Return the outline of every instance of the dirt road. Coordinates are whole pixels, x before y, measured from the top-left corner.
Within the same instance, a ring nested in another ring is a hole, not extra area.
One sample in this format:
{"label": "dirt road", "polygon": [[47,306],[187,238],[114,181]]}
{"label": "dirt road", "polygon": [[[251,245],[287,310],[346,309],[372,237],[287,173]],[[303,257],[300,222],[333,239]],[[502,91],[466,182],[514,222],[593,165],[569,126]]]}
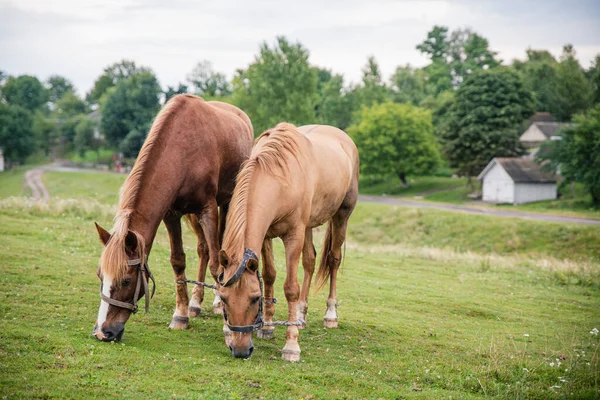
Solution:
{"label": "dirt road", "polygon": [[563,222],[592,225],[596,225],[600,226],[600,220],[561,216],[557,215],[543,214],[515,211],[472,207],[449,204],[424,202],[406,200],[392,197],[374,196],[370,196],[360,195],[358,201],[385,204],[421,208],[428,208],[456,212],[460,212],[472,214],[487,215],[502,217],[518,218],[534,220],[557,222]]}

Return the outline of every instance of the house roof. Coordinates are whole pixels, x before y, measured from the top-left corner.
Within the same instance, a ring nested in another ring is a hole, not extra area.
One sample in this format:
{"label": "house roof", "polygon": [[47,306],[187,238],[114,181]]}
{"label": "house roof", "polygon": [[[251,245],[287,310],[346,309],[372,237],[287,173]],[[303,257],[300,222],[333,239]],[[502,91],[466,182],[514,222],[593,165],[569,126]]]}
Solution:
{"label": "house roof", "polygon": [[540,122],[555,122],[555,120],[549,112],[536,112],[529,120],[529,125],[532,125],[533,123]]}
{"label": "house roof", "polygon": [[538,164],[533,160],[529,158],[503,158],[497,157],[492,160],[485,168],[477,178],[481,180],[494,165],[499,164],[508,174],[514,182],[529,183],[553,183],[557,181],[556,175],[550,172],[542,171],[542,165]]}
{"label": "house roof", "polygon": [[573,125],[568,123],[550,122],[535,122],[534,125],[536,125],[539,129],[548,139],[556,135],[561,128],[566,127],[571,125]]}

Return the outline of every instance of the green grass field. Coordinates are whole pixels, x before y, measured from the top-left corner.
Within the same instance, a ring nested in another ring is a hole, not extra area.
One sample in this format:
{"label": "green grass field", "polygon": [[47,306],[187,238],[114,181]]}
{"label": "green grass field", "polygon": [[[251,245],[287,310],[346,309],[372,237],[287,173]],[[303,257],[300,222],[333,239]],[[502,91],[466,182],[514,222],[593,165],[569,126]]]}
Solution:
{"label": "green grass field", "polygon": [[435,176],[411,177],[407,178],[409,185],[406,189],[403,187],[398,177],[390,176],[374,176],[364,175],[360,177],[360,191],[362,194],[375,195],[412,196],[420,195],[439,190],[446,190],[466,185],[466,179],[462,178],[455,178]]}
{"label": "green grass field", "polygon": [[[44,179],[55,199],[47,206],[16,198],[0,200],[0,372],[0,395],[9,398],[244,398],[319,399],[324,398],[507,399],[595,399],[600,395],[600,336],[589,333],[600,326],[600,227],[477,216],[360,203],[351,219],[346,256],[338,283],[340,328],[332,331],[321,328],[327,290],[311,293],[308,328],[300,333],[301,362],[293,364],[280,360],[285,331],[278,327],[274,341],[255,339],[256,354],[248,361],[233,359],[223,344],[221,319],[207,310],[191,322],[187,331],[168,331],[175,298],[167,235],[161,226],[149,261],[159,285],[148,314],[135,314],[128,323],[122,343],[100,343],[90,336],[99,306],[99,282],[95,274],[101,249],[92,221],[109,227],[115,210],[116,191],[123,177],[118,175],[47,173]],[[282,246],[276,241],[278,318],[284,318],[286,306],[282,290],[284,271]],[[192,235],[186,230],[185,242],[191,276],[197,263]],[[318,251],[323,230],[316,233]]]}

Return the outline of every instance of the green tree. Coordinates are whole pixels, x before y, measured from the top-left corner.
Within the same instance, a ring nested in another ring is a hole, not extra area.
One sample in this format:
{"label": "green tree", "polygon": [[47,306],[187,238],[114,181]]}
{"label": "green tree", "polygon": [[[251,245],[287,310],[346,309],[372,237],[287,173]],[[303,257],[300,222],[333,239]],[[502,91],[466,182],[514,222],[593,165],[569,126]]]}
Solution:
{"label": "green tree", "polygon": [[317,108],[317,121],[322,124],[334,126],[344,130],[350,125],[352,118],[352,114],[356,107],[352,102],[352,98],[344,92],[343,76],[335,74],[323,86],[320,92],[319,101]]}
{"label": "green tree", "polygon": [[527,60],[523,62],[516,60],[513,62],[513,66],[521,75],[527,88],[534,93],[536,111],[541,111],[555,113],[558,107],[556,99],[555,87],[556,87],[558,78],[557,73],[557,61],[548,51],[527,49]]}
{"label": "green tree", "polygon": [[358,122],[347,130],[355,142],[361,155],[361,168],[364,173],[371,174],[396,174],[406,187],[406,175],[423,175],[433,172],[439,165],[440,159],[429,111],[414,106],[410,104],[399,104],[388,102],[367,108],[363,107],[360,112]]}
{"label": "green tree", "polygon": [[145,139],[146,135],[137,129],[132,129],[127,135],[119,145],[119,150],[123,153],[125,157],[129,157],[133,158],[137,157]]}
{"label": "green tree", "polygon": [[167,86],[167,90],[164,93],[165,98],[165,102],[175,95],[188,93],[188,86],[181,83],[179,83],[178,87]]}
{"label": "green tree", "polygon": [[421,102],[420,106],[431,111],[432,115],[432,120],[435,130],[436,135],[439,139],[447,127],[450,111],[455,99],[455,90],[447,90],[440,93],[436,96],[431,95],[427,97]]}
{"label": "green tree", "polygon": [[600,104],[600,54],[597,54],[590,68],[587,72],[587,75],[591,85],[592,93],[592,101],[594,105]]}
{"label": "green tree", "polygon": [[309,52],[299,43],[293,44],[283,37],[278,37],[275,45],[271,47],[266,43],[261,44],[259,53],[252,64],[245,70],[238,71],[233,81],[233,102],[249,114],[254,126],[256,135],[282,121],[288,121],[298,125],[313,123],[315,119],[315,105],[318,100],[317,91],[317,73],[308,63]]}
{"label": "green tree", "polygon": [[496,59],[497,53],[490,49],[488,40],[469,29],[460,29],[453,31],[449,36],[447,27],[435,26],[428,34],[426,39],[420,44],[416,48],[431,59],[431,64],[423,69],[428,75],[430,83],[436,88],[436,93],[440,93],[453,87],[457,87],[465,80],[467,76],[479,70],[493,68],[500,65],[500,61]]}
{"label": "green tree", "polygon": [[584,113],[574,116],[575,125],[561,130],[562,139],[549,142],[541,158],[549,160],[554,168],[558,169],[567,182],[581,181],[591,195],[594,206],[600,207],[600,104]]}
{"label": "green tree", "polygon": [[75,89],[73,85],[67,78],[58,75],[54,75],[49,77],[46,81],[46,85],[48,89],[49,96],[48,101],[54,104],[60,99],[68,92],[75,92]]}
{"label": "green tree", "polygon": [[40,110],[37,109],[33,117],[32,130],[39,147],[43,149],[46,156],[48,156],[56,138],[56,122],[53,117],[49,116]]}
{"label": "green tree", "polygon": [[375,104],[379,104],[391,100],[391,94],[388,88],[383,81],[382,75],[378,64],[375,58],[372,56],[368,58],[367,62],[362,69],[362,84],[354,88],[353,93],[359,105],[369,107]]}
{"label": "green tree", "polygon": [[450,112],[447,128],[442,134],[445,152],[451,167],[456,167],[460,174],[471,177],[479,173],[492,158],[517,156],[523,154],[523,149],[519,141],[521,123],[534,113],[533,95],[524,86],[523,81],[517,73],[507,68],[497,68],[497,69],[477,71],[466,79],[456,92],[456,98]]}
{"label": "green tree", "polygon": [[86,117],[81,117],[75,127],[75,136],[73,141],[76,151],[83,157],[87,150],[93,150],[97,152],[97,159],[99,158],[98,154],[99,146],[98,140],[94,137],[95,123],[90,119]]}
{"label": "green tree", "polygon": [[114,87],[121,81],[125,80],[134,75],[144,72],[151,73],[149,68],[137,66],[134,61],[126,60],[121,60],[121,61],[110,65],[105,68],[102,75],[95,81],[94,86],[87,96],[87,101],[93,104],[97,104],[101,102],[101,98],[106,95],[109,88]]}
{"label": "green tree", "polygon": [[449,47],[448,38],[448,28],[443,26],[434,26],[432,30],[427,34],[427,38],[420,44],[415,47],[424,54],[428,55],[432,62],[433,63],[437,62],[446,63],[447,61]]}
{"label": "green tree", "polygon": [[161,93],[161,89],[155,76],[150,72],[141,72],[133,75],[117,84],[114,91],[109,92],[105,105],[102,109],[101,129],[110,145],[117,146],[132,131],[147,132],[153,119],[160,107],[159,98]]}
{"label": "green tree", "polygon": [[433,94],[435,90],[428,82],[427,75],[423,70],[413,68],[409,65],[397,67],[395,73],[391,76],[392,92],[392,97],[395,102],[402,103],[407,103],[409,102],[415,105],[420,105],[423,100],[429,95]]}
{"label": "green tree", "polygon": [[231,90],[230,85],[224,74],[214,71],[211,61],[203,60],[196,65],[192,71],[187,77],[187,80],[194,89],[194,92],[199,95],[209,98],[213,98],[217,96],[227,96],[231,94]]}
{"label": "green tree", "polygon": [[72,91],[68,91],[55,103],[53,115],[56,119],[62,120],[73,117],[79,114],[85,113],[87,109],[85,102],[75,93]]}
{"label": "green tree", "polygon": [[0,147],[3,151],[4,157],[10,164],[16,162],[24,162],[25,158],[34,152],[35,148],[35,138],[32,129],[33,122],[32,113],[27,109],[22,106],[0,103]]}
{"label": "green tree", "polygon": [[586,77],[583,70],[575,57],[575,51],[571,45],[566,45],[563,49],[563,53],[557,66],[557,79],[555,84],[556,104],[556,109],[551,111],[554,116],[563,121],[570,121],[574,114],[583,112],[591,106],[592,102],[592,88],[589,81]]}
{"label": "green tree", "polygon": [[25,75],[17,77],[9,77],[3,87],[2,92],[4,97],[8,103],[25,108],[31,111],[41,108],[45,105],[48,99],[48,93],[46,89],[36,77]]}
{"label": "green tree", "polygon": [[497,52],[490,50],[488,40],[469,29],[460,29],[453,32],[449,41],[449,53],[452,78],[454,85],[457,86],[464,81],[466,77],[477,70],[493,68],[499,66],[500,62],[496,58]]}

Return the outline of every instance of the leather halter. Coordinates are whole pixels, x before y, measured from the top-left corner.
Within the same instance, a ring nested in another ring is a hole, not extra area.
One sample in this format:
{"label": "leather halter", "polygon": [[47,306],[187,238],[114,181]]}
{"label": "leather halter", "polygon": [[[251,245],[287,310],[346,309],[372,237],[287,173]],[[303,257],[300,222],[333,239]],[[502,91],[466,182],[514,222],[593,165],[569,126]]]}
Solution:
{"label": "leather halter", "polygon": [[[224,321],[227,326],[232,332],[249,333],[260,330],[264,326],[263,311],[264,306],[263,283],[262,277],[257,267],[256,274],[259,281],[260,289],[259,310],[255,322],[251,325],[237,326],[229,324],[225,308],[223,306],[223,313]],[[227,287],[233,284],[239,280],[247,267],[248,263],[251,259],[258,262],[258,256],[250,249],[246,248],[244,251],[243,259],[235,273],[227,282],[223,283],[224,271],[218,276],[217,281],[222,287]]]}
{"label": "leather halter", "polygon": [[[100,295],[102,300],[111,305],[121,308],[130,310],[134,314],[138,311],[138,307],[137,303],[141,287],[143,284],[145,300],[145,312],[148,312],[150,299],[154,296],[156,284],[153,276],[146,262],[143,265],[140,258],[136,259],[128,260],[126,265],[130,266],[137,267],[138,271],[137,282],[133,300],[130,302],[124,302],[113,299],[104,295],[102,291],[102,285],[101,283]],[[148,278],[152,280],[153,284],[152,294],[149,296],[149,291]],[[148,275],[146,279],[146,271]]]}

